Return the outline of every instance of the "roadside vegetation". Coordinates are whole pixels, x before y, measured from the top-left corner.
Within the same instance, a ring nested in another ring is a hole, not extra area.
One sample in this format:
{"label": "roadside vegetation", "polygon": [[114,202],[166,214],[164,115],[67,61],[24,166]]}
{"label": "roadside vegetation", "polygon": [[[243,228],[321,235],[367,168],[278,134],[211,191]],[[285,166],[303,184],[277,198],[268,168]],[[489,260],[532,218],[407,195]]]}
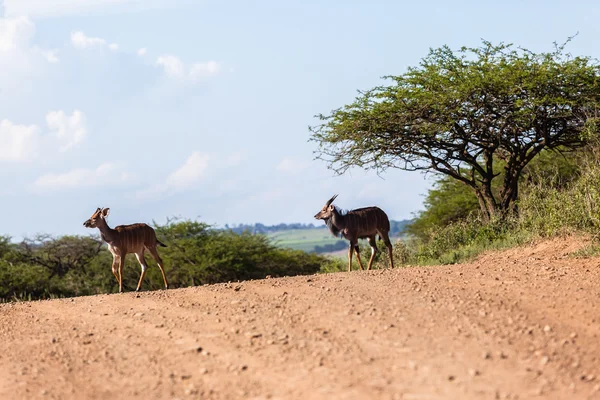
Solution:
{"label": "roadside vegetation", "polygon": [[[174,220],[162,225],[155,224],[157,236],[169,246],[158,249],[164,262],[170,286],[174,288],[222,282],[316,273],[322,270],[337,270],[337,260],[301,251],[276,247],[265,235],[246,232],[240,234],[227,230],[217,230],[202,222],[187,220]],[[12,244],[9,237],[0,237],[0,301],[25,300],[86,295],[117,292],[118,288],[111,270],[112,256],[98,237],[65,236],[57,238],[43,235]],[[124,285],[127,291],[135,289],[141,270],[133,255],[128,255],[124,269]],[[159,270],[151,258],[146,256],[149,268],[141,290],[151,290],[163,288]]]}
{"label": "roadside vegetation", "polygon": [[[406,237],[394,245],[395,265],[448,264],[467,260],[486,250],[510,247],[540,238],[580,232],[596,237],[600,227],[600,65],[590,57],[575,57],[566,52],[564,44],[547,53],[537,53],[511,45],[482,42],[481,47],[452,50],[447,47],[432,50],[420,63],[402,75],[387,77],[391,84],[360,92],[354,102],[319,116],[320,124],[310,128],[312,141],[318,144],[317,156],[340,175],[352,168],[374,169],[382,174],[390,168],[436,174],[437,180],[425,199],[424,208],[405,229]],[[316,250],[315,242],[305,251],[279,247],[276,242],[298,243],[299,238],[279,235],[289,226],[266,227],[260,224],[217,230],[199,221],[176,220],[155,226],[159,239],[169,246],[160,250],[172,288],[231,281],[346,270],[345,260],[309,253]],[[16,243],[0,235],[0,301],[109,293],[118,290],[110,269],[112,257],[98,237],[63,236],[58,238],[41,235]],[[134,289],[141,269],[130,255],[124,269],[125,288]],[[150,267],[142,289],[158,289],[162,285],[159,271],[149,259]],[[321,250],[333,250],[345,244],[331,237]],[[381,269],[388,264],[387,254],[380,252],[374,266]],[[583,257],[598,253],[600,245],[596,244],[574,256]],[[369,248],[362,243],[363,260],[371,254]],[[311,225],[299,225],[296,230],[317,230]],[[394,222],[393,229],[399,230],[404,221]]]}
{"label": "roadside vegetation", "polygon": [[[425,198],[424,208],[407,228],[410,238],[395,244],[395,264],[422,264],[455,263],[469,259],[485,250],[509,247],[539,238],[575,232],[596,235],[600,226],[600,147],[598,143],[600,103],[600,67],[597,60],[585,56],[575,57],[565,51],[570,39],[564,45],[556,45],[552,52],[538,53],[509,44],[484,42],[477,48],[464,47],[456,51],[446,47],[431,50],[418,66],[411,68],[403,75],[386,77],[389,84],[360,92],[354,102],[319,116],[320,124],[311,127],[312,139],[318,146],[317,155],[340,175],[352,168],[374,169],[383,174],[390,168],[434,174],[438,179]],[[387,264],[386,255],[380,252],[377,263],[380,268]],[[363,246],[362,254],[371,253]]]}

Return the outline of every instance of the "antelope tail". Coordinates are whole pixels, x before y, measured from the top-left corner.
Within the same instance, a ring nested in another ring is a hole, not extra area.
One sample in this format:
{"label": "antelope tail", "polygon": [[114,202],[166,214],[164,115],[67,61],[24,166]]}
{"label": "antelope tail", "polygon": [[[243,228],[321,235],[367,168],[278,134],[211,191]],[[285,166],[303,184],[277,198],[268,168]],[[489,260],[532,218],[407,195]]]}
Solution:
{"label": "antelope tail", "polygon": [[165,245],[165,244],[161,242],[157,239],[156,241],[158,245],[160,245],[162,247],[167,247],[167,245]]}

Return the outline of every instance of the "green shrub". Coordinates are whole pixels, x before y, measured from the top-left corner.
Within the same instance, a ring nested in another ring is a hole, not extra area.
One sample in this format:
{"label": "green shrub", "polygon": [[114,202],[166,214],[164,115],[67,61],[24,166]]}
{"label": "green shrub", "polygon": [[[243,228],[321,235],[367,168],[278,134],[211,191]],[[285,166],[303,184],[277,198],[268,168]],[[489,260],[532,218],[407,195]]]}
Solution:
{"label": "green shrub", "polygon": [[[156,225],[157,236],[169,247],[159,249],[171,287],[183,287],[202,284],[263,278],[269,275],[273,277],[294,275],[311,274],[321,271],[339,271],[341,263],[339,259],[275,247],[266,236],[211,229],[209,225],[196,221],[185,220],[181,221],[169,221],[164,225]],[[118,286],[111,270],[112,256],[98,238],[71,236],[56,238],[45,235],[38,235],[33,239],[17,244],[10,243],[10,238],[0,236],[0,279],[4,282],[0,286],[0,301],[86,295],[118,291]],[[123,282],[126,290],[133,290],[137,285],[140,274],[140,268],[134,255],[130,254],[126,258],[123,270]],[[142,286],[144,290],[163,288],[162,276],[153,259],[146,253],[146,258],[149,268]]]}

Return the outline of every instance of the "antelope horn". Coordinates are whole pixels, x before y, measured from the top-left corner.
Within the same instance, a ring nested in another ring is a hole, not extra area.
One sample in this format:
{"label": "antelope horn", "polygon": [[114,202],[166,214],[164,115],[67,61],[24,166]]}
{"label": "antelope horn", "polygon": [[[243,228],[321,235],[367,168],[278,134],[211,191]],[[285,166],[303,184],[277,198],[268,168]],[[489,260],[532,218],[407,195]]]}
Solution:
{"label": "antelope horn", "polygon": [[327,201],[326,206],[328,206],[335,200],[338,195],[336,195],[338,194],[334,195],[331,199]]}

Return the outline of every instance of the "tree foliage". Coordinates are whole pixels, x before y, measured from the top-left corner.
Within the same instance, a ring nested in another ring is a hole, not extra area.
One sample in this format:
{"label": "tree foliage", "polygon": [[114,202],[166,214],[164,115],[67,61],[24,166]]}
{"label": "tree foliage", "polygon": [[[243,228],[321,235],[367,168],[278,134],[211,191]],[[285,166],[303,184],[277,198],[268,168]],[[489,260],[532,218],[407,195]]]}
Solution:
{"label": "tree foliage", "polygon": [[[597,112],[600,99],[600,66],[589,57],[573,57],[564,52],[564,46],[557,46],[553,52],[537,53],[508,44],[497,45],[484,41],[480,47],[453,51],[447,47],[432,49],[417,67],[411,68],[403,75],[385,77],[393,83],[362,92],[353,103],[332,111],[330,115],[319,115],[322,124],[311,127],[311,139],[319,144],[316,156],[327,161],[330,167],[340,174],[353,167],[383,171],[389,168],[397,168],[409,171],[435,171],[463,183],[472,190],[485,217],[505,216],[518,198],[518,181],[524,169],[544,149],[567,151],[583,146],[589,138],[597,136],[598,126]],[[494,192],[494,184],[500,189]]]}
{"label": "tree foliage", "polygon": [[[168,247],[159,249],[171,287],[183,287],[202,284],[262,278],[270,275],[274,277],[314,273],[322,270],[338,270],[337,262],[318,255],[276,247],[266,236],[212,229],[209,225],[198,221],[184,220],[170,220],[164,225],[155,225],[157,235]],[[112,256],[98,237],[65,236],[56,238],[46,235],[38,235],[19,243],[11,243],[9,236],[0,236],[0,301],[15,299],[32,299],[108,293],[119,290],[111,270]],[[140,268],[133,254],[126,256],[124,271],[124,286],[131,290],[135,288],[139,278]],[[143,286],[143,290],[163,288],[162,277],[153,259],[145,256],[149,267]]]}
{"label": "tree foliage", "polygon": [[[472,216],[477,216],[479,209],[477,198],[468,186],[446,175],[440,175],[426,195],[424,202],[424,210],[419,212],[406,229],[409,234],[425,239],[434,231],[454,223],[465,220]],[[597,157],[593,154],[597,151],[595,147],[590,146],[580,150],[564,153],[547,150],[543,151],[525,167],[521,175],[519,192],[529,192],[533,186],[541,186],[548,189],[562,189],[579,177],[589,158]],[[502,174],[491,189],[496,196],[501,191]]]}
{"label": "tree foliage", "polygon": [[427,194],[424,201],[424,210],[419,213],[413,221],[407,228],[407,232],[420,238],[424,238],[434,229],[445,226],[458,221],[463,220],[479,209],[479,205],[476,197],[472,191],[465,185],[459,181],[446,176],[441,176],[434,184]]}

